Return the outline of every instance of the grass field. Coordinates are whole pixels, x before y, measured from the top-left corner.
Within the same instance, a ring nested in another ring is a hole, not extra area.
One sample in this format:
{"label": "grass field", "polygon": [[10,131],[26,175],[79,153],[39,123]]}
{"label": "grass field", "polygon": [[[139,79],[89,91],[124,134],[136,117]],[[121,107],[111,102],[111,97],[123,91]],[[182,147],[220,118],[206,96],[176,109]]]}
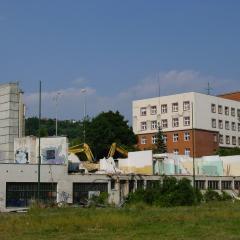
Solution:
{"label": "grass field", "polygon": [[193,207],[161,208],[148,207],[140,204],[130,208],[116,209],[111,208],[99,209],[62,208],[60,209],[33,209],[28,213],[4,213],[0,214],[0,240],[12,240],[19,239],[23,240],[54,239],[62,240],[95,239],[101,240],[114,239],[145,239],[165,239],[178,240],[182,239],[186,240],[191,239],[216,239],[220,240],[233,239],[240,239],[240,203],[222,203],[214,203]]}

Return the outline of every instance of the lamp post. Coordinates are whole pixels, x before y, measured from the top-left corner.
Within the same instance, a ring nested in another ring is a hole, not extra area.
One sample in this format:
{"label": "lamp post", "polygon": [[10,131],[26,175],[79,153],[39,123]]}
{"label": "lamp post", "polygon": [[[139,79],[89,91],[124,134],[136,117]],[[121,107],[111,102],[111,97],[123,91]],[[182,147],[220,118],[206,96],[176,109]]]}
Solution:
{"label": "lamp post", "polygon": [[85,89],[81,89],[82,94],[83,92],[84,104],[84,110],[83,125],[83,136],[84,142],[85,144],[86,138],[86,128],[85,124],[86,116],[86,91],[88,91],[84,88]]}
{"label": "lamp post", "polygon": [[58,136],[58,102],[61,95],[61,92],[56,92],[58,93],[54,96],[53,100],[56,101],[56,113],[55,128],[55,135]]}
{"label": "lamp post", "polygon": [[39,140],[38,145],[38,179],[37,192],[38,204],[40,201],[40,184],[41,178],[40,180],[41,175],[40,174],[41,158],[41,145],[40,147],[41,141],[41,81],[39,81],[39,124],[38,129],[39,127],[38,132],[38,142]]}

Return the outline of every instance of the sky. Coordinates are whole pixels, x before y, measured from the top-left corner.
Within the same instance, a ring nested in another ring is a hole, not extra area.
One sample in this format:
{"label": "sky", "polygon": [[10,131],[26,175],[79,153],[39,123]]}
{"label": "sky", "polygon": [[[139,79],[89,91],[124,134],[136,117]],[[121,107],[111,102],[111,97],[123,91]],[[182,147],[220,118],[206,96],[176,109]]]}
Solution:
{"label": "sky", "polygon": [[[43,92],[42,111],[44,117],[55,117],[56,113],[60,119],[83,119],[85,94],[87,114],[91,117],[103,111],[118,110],[131,122],[132,100],[158,96],[160,87],[160,95],[166,95],[184,92],[195,91],[205,93],[209,81],[212,88],[211,94],[215,95],[220,93],[240,90],[240,13],[240,1],[234,0],[210,0],[206,1],[198,0],[106,0],[40,0],[0,0],[0,83],[19,81],[20,85],[24,92],[24,97],[27,109],[27,116],[36,116],[38,112],[38,86],[41,79]],[[58,107],[54,98],[59,92]],[[81,91],[86,88],[86,92]]]}

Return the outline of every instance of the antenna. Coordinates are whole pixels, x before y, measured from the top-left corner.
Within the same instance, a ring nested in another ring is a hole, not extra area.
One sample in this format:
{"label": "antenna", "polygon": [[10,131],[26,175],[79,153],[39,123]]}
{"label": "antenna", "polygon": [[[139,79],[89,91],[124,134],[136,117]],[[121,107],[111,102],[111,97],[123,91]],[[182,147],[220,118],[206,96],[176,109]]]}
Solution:
{"label": "antenna", "polygon": [[210,84],[210,82],[207,83],[207,88],[205,90],[207,91],[207,95],[211,95],[211,90],[213,90],[213,89]]}

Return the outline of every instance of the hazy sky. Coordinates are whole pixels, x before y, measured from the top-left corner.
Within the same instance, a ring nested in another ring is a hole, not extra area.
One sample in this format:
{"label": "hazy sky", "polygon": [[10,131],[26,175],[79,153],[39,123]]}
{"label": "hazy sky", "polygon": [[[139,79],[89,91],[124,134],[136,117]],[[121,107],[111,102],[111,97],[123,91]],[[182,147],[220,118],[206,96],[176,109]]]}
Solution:
{"label": "hazy sky", "polygon": [[234,0],[188,0],[161,0],[108,0],[50,0],[35,1],[31,0],[0,0],[0,82],[19,81],[24,92],[28,116],[37,114],[37,101],[38,81],[42,79],[43,89],[43,116],[54,117],[55,111],[53,98],[59,90],[62,94],[59,101],[59,116],[63,119],[81,119],[83,115],[83,95],[81,88],[86,88],[87,112],[90,116],[102,111],[119,109],[131,121],[131,100],[147,97],[153,97],[158,95],[158,80],[161,86],[161,95],[191,91],[204,92],[209,80],[213,88],[213,94],[229,91],[240,90],[240,13],[240,1]]}

